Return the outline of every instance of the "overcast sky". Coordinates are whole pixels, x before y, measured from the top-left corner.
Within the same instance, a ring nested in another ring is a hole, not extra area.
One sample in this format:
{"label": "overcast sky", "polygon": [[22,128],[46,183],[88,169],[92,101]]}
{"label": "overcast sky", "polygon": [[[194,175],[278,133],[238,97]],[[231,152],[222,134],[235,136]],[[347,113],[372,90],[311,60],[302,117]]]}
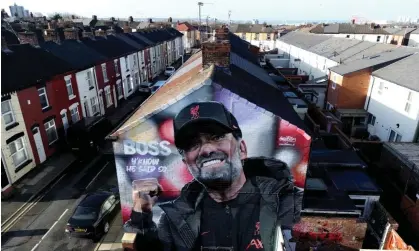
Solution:
{"label": "overcast sky", "polygon": [[[227,20],[228,16],[228,10],[232,11],[231,19],[236,20],[250,20],[254,19],[265,20],[350,20],[353,16],[369,20],[396,20],[401,16],[409,16],[413,18],[419,18],[419,0],[295,0],[200,0],[204,2],[201,18],[208,17]],[[160,18],[198,18],[198,9],[197,0],[100,0],[72,0],[68,1],[52,0],[22,0],[16,1],[2,0],[0,6],[9,13],[9,6],[15,3],[33,12],[40,12],[45,15],[55,12],[69,12],[88,17],[95,15],[99,17],[115,17],[126,18],[130,16],[137,18],[147,18],[151,17]]]}

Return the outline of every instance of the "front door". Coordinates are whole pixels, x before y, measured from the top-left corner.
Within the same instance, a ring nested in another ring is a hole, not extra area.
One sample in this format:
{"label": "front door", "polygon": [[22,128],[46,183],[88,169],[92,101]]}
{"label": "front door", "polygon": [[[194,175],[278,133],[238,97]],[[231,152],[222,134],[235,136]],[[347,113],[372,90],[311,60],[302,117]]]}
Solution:
{"label": "front door", "polygon": [[46,156],[43,143],[42,140],[39,129],[39,127],[36,127],[32,130],[34,139],[36,146],[39,159],[39,162],[42,163],[46,160]]}
{"label": "front door", "polygon": [[99,97],[99,103],[101,104],[99,104],[102,116],[103,115],[105,114],[104,104],[103,97],[102,93],[104,92],[100,92]]}
{"label": "front door", "polygon": [[64,111],[61,115],[61,117],[63,125],[65,132],[65,134],[69,126],[67,115],[66,111],[65,113]]}

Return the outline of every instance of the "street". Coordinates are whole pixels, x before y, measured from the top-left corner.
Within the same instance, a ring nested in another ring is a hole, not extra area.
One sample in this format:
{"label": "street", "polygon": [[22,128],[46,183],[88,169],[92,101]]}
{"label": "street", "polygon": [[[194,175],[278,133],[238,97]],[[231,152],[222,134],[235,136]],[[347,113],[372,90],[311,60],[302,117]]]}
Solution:
{"label": "street", "polygon": [[93,250],[96,245],[91,239],[70,237],[65,233],[66,224],[74,209],[78,204],[83,194],[101,189],[107,189],[117,186],[117,180],[114,163],[113,159],[101,156],[94,159],[86,165],[82,164],[74,170],[71,170],[60,178],[45,195],[42,199],[33,206],[29,211],[16,221],[14,225],[5,233],[2,232],[2,250],[50,250],[64,251],[67,250]]}

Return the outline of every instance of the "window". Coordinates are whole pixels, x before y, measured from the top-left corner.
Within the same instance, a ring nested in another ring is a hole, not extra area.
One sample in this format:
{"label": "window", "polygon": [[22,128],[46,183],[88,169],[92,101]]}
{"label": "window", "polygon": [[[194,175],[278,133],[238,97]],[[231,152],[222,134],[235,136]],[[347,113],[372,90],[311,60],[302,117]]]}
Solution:
{"label": "window", "polygon": [[99,113],[99,106],[98,101],[96,97],[92,97],[90,100],[91,102],[93,116],[94,115],[97,113]]}
{"label": "window", "polygon": [[128,61],[128,57],[125,57],[125,67],[127,71],[129,70]]}
{"label": "window", "polygon": [[92,76],[92,72],[90,70],[88,71],[87,72],[87,79],[86,79],[88,83],[89,88],[93,88],[94,87],[93,84]]}
{"label": "window", "polygon": [[118,61],[116,59],[114,62],[114,66],[116,75],[117,76],[121,75],[119,73]]}
{"label": "window", "polygon": [[377,38],[376,42],[380,42],[381,38],[381,36],[377,36]]}
{"label": "window", "polygon": [[6,126],[10,125],[16,122],[16,121],[12,108],[11,102],[10,100],[6,100],[1,103],[1,108],[2,118]]}
{"label": "window", "polygon": [[117,85],[117,94],[119,98],[123,96],[122,87],[121,82],[118,82]]}
{"label": "window", "polygon": [[112,101],[111,91],[109,86],[108,86],[109,88],[105,88],[105,94],[107,105],[107,107],[111,106],[113,104]]}
{"label": "window", "polygon": [[133,89],[133,78],[128,76],[126,80],[124,81],[126,81],[126,85],[128,89],[128,92],[131,92]]}
{"label": "window", "polygon": [[413,100],[413,93],[410,91],[408,94],[408,95],[405,107],[405,111],[408,113],[409,113],[411,108],[411,104]]}
{"label": "window", "polygon": [[72,122],[75,123],[80,120],[78,108],[77,106],[71,109],[70,110]]}
{"label": "window", "polygon": [[259,33],[256,33],[255,36],[255,40],[259,40]]}
{"label": "window", "polygon": [[332,82],[332,89],[336,89],[336,83],[334,82]]}
{"label": "window", "polygon": [[375,123],[376,117],[374,115],[370,114],[368,116],[368,124],[374,125]]}
{"label": "window", "polygon": [[390,132],[389,138],[389,142],[401,142],[402,136],[402,135],[391,129]]}
{"label": "window", "polygon": [[108,82],[109,81],[108,78],[107,74],[106,63],[105,63],[101,65],[104,81],[104,82]]}
{"label": "window", "polygon": [[139,85],[140,81],[140,77],[138,72],[136,73],[135,74],[135,84],[138,85]]}
{"label": "window", "polygon": [[38,89],[38,93],[40,98],[40,101],[42,109],[44,109],[48,107],[49,107],[48,97],[47,96],[46,89],[45,87],[43,88]]}
{"label": "window", "polygon": [[58,140],[58,136],[54,119],[52,119],[44,124],[48,140],[49,145],[50,145],[56,141]]}
{"label": "window", "polygon": [[271,40],[271,34],[269,33],[267,33],[267,40]]}
{"label": "window", "polygon": [[350,35],[346,35],[346,38],[350,38]]}
{"label": "window", "polygon": [[18,167],[28,160],[28,154],[25,145],[24,139],[25,138],[21,137],[16,140],[12,142],[8,145],[10,150],[11,156],[13,160],[15,167]]}
{"label": "window", "polygon": [[138,65],[137,60],[137,54],[134,54],[133,57],[134,67],[136,67]]}
{"label": "window", "polygon": [[379,83],[378,93],[380,96],[383,92],[384,88],[384,83],[382,82]]}
{"label": "window", "polygon": [[66,76],[65,78],[67,93],[68,91],[68,95],[71,99],[74,95],[74,94],[71,81],[71,76]]}
{"label": "window", "polygon": [[243,34],[242,32],[241,37],[244,41],[246,37],[244,32]]}

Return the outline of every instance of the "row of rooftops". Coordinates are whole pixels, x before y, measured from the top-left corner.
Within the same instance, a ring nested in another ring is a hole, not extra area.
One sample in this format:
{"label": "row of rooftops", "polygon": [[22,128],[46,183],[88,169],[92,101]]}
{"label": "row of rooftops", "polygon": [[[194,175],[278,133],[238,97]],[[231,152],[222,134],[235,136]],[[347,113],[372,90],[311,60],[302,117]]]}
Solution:
{"label": "row of rooftops", "polygon": [[403,35],[407,33],[419,33],[419,30],[416,28],[402,28],[384,27],[374,24],[364,24],[342,23],[335,23],[331,24],[320,24],[315,26],[310,29],[310,33],[321,34],[366,34],[389,35]]}
{"label": "row of rooftops", "polygon": [[46,81],[51,78],[57,75],[64,74],[68,72],[86,69],[104,62],[134,53],[162,42],[172,40],[183,35],[173,28],[166,28],[149,31],[116,34],[104,36],[97,36],[92,38],[80,37],[79,40],[72,39],[62,40],[58,43],[51,41],[42,41],[42,37],[37,36],[39,46],[35,46],[28,44],[24,44],[8,45],[6,49],[2,47],[2,95],[23,89],[40,82]]}
{"label": "row of rooftops", "polygon": [[279,38],[279,40],[294,46],[305,50],[339,63],[338,66],[330,68],[330,70],[341,75],[349,74],[364,69],[394,62],[396,62],[379,70],[373,72],[373,75],[419,92],[419,86],[418,82],[419,76],[419,67],[416,66],[419,64],[419,49],[417,48],[370,42],[353,39],[343,38],[321,35],[299,32],[292,32]]}

